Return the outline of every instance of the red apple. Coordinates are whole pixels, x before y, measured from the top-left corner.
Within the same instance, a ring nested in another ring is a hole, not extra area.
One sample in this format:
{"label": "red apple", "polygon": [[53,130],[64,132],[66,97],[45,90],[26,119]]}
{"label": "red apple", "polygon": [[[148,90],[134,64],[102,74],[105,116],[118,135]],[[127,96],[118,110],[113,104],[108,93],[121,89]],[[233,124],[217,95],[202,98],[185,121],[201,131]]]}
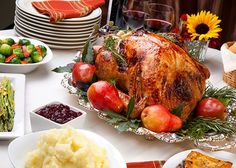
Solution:
{"label": "red apple", "polygon": [[96,69],[96,67],[90,64],[85,63],[81,62],[78,62],[74,64],[72,74],[72,80],[75,84],[78,81],[85,83],[91,82],[92,79],[95,71]]}
{"label": "red apple", "polygon": [[169,110],[165,107],[161,105],[152,105],[147,107],[142,111],[141,115],[141,119],[144,126],[146,128],[152,131],[157,132],[167,132],[171,129],[169,129],[169,125],[171,118],[171,114]]}
{"label": "red apple", "polygon": [[88,88],[87,95],[88,99],[93,106],[95,108],[99,110],[110,110],[114,112],[120,113],[123,109],[124,107],[124,105],[120,98],[117,90],[114,86],[105,81],[99,81],[94,83]]}
{"label": "red apple", "polygon": [[214,98],[206,98],[202,100],[201,100],[197,106],[196,113],[197,116],[200,116],[213,118],[224,119],[225,115],[225,106],[218,100]]}

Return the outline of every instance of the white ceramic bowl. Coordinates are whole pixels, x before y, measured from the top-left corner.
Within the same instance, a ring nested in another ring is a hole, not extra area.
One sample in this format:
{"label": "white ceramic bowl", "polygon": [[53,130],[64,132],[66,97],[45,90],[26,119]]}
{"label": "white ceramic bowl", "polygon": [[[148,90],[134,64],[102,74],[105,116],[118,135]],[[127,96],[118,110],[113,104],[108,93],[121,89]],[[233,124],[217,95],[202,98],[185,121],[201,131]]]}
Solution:
{"label": "white ceramic bowl", "polygon": [[[8,155],[11,162],[15,168],[23,168],[26,155],[29,151],[31,151],[36,148],[37,142],[39,138],[46,131],[40,131],[42,132],[38,132],[32,133],[16,139],[11,142],[8,147]],[[78,129],[79,132],[84,134],[86,136],[92,140],[98,145],[106,149],[107,153],[107,156],[110,164],[110,168],[127,168],[126,164],[124,159],[116,148],[109,142],[105,139],[99,135],[87,130],[84,130]]]}
{"label": "white ceramic bowl", "polygon": [[50,48],[44,43],[40,41],[33,39],[23,37],[7,36],[0,36],[0,39],[9,38],[15,39],[13,40],[18,43],[19,39],[26,39],[30,40],[31,43],[35,45],[42,45],[46,47],[47,49],[47,54],[43,59],[41,62],[28,64],[12,64],[0,63],[0,72],[9,73],[24,73],[22,74],[28,73],[34,70],[40,66],[41,65],[43,65],[47,63],[53,58],[53,54]]}
{"label": "white ceramic bowl", "polygon": [[[31,127],[33,132],[38,131],[46,130],[56,128],[58,128],[70,126],[76,128],[82,128],[84,124],[86,116],[87,113],[80,109],[78,109],[69,105],[58,101],[55,101],[48,104],[42,106],[36,109],[31,112],[30,113]],[[52,105],[50,104],[61,104],[69,106],[71,110],[75,111],[76,112],[80,112],[83,114],[63,124],[60,124],[55,122],[40,115],[36,113],[39,110],[43,108],[48,105]]]}

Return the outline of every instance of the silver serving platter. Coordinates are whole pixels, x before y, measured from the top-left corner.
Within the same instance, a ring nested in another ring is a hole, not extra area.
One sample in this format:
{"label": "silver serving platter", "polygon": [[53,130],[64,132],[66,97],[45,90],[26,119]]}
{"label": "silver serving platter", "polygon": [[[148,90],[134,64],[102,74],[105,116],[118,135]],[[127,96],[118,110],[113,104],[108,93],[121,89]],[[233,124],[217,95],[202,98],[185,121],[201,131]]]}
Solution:
{"label": "silver serving platter", "polygon": [[[213,151],[230,149],[235,148],[236,148],[236,133],[232,135],[229,136],[224,134],[210,134],[201,139],[191,139],[191,137],[185,136],[185,137],[177,135],[176,133],[156,133],[149,130],[143,127],[139,127],[138,129],[131,129],[131,128],[126,131],[131,132],[135,133],[134,134],[143,136],[148,140],[152,140],[156,139],[169,143],[173,143],[182,142],[188,140],[190,140],[194,142],[195,146],[204,150],[209,150]],[[77,89],[71,85],[71,74],[67,72],[61,82],[62,86],[68,90],[70,94],[75,95],[77,96],[78,104],[83,108],[90,110],[96,111],[99,118],[105,121],[109,120],[109,119],[106,114],[98,110],[93,108],[90,103],[85,101],[78,93],[77,95]],[[227,107],[229,113],[230,115],[232,111],[236,109],[236,102],[233,103]],[[236,124],[236,117],[231,115],[226,119],[230,122],[232,122]],[[114,126],[113,124],[114,128],[116,128],[115,124]]]}

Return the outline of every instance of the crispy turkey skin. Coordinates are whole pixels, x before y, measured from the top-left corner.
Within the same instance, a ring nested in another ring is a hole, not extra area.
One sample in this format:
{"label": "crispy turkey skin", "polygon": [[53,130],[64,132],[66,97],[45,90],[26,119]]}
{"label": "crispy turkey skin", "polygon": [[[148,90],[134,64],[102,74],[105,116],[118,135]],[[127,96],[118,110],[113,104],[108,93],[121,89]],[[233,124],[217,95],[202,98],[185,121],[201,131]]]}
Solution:
{"label": "crispy turkey skin", "polygon": [[156,104],[161,104],[172,110],[179,106],[183,107],[181,118],[184,122],[188,118],[191,112],[195,107],[198,101],[201,99],[205,89],[206,79],[208,79],[210,75],[209,70],[203,65],[191,58],[182,48],[160,36],[156,34],[140,30],[119,37],[119,42],[117,47],[118,51],[122,54],[127,63],[126,66],[120,66],[112,55],[112,53],[103,47],[95,57],[96,74],[99,79],[108,81],[112,79],[116,80],[118,89],[125,91],[127,94],[120,92],[120,96],[127,108],[128,102],[130,97],[134,96],[136,101],[135,108],[131,115],[132,118],[138,118],[145,106]]}

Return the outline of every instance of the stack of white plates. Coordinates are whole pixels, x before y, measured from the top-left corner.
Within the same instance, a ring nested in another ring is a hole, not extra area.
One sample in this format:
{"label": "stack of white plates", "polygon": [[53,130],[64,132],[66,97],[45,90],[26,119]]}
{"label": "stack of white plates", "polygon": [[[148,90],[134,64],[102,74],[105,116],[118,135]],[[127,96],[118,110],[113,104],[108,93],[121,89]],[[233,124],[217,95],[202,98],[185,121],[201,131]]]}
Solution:
{"label": "stack of white plates", "polygon": [[31,3],[36,0],[16,0],[15,22],[15,31],[17,35],[37,39],[42,41],[52,48],[61,49],[78,49],[83,47],[89,36],[93,42],[96,40],[96,35],[91,35],[93,31],[93,27],[97,24],[100,25],[101,17],[102,12],[100,8],[98,8],[93,11],[88,15],[83,17],[77,18],[66,19],[60,22],[54,23],[49,23],[49,17],[38,13]]}

